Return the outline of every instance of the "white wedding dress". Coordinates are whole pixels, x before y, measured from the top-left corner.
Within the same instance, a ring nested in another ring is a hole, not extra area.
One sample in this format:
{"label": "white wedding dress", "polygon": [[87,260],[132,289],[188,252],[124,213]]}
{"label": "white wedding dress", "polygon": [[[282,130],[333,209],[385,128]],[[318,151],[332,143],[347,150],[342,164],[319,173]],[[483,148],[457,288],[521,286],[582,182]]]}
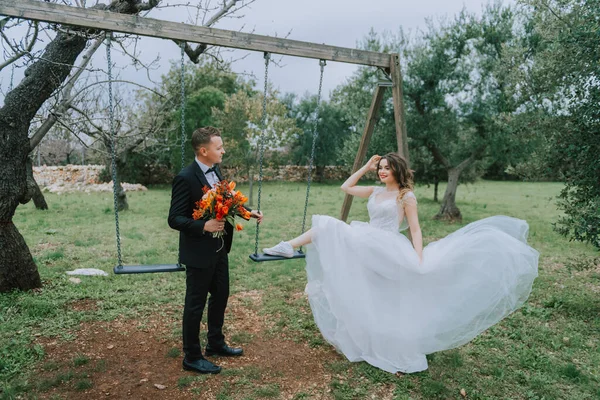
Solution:
{"label": "white wedding dress", "polygon": [[[399,214],[396,198],[382,198],[386,188],[377,186],[367,202],[370,223],[353,222],[349,225],[332,217],[316,215],[312,218],[313,242],[308,248],[306,259],[307,281],[306,291],[316,323],[325,339],[352,361],[364,361],[385,371],[410,373],[427,369],[426,354],[453,348],[464,344],[520,307],[527,299],[537,273],[539,253],[526,244],[528,225],[525,221],[505,216],[495,216],[472,223],[425,247],[421,266],[412,244],[400,231],[407,228],[406,218]],[[402,201],[416,201],[413,193],[409,192]]]}

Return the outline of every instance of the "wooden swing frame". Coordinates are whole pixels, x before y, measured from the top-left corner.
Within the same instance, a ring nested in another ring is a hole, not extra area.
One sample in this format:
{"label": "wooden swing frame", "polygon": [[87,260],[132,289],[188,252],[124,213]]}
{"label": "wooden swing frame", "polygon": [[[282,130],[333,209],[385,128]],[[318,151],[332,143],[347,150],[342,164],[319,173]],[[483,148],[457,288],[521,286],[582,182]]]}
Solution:
{"label": "wooden swing frame", "polygon": [[[400,56],[397,52],[391,54],[353,49],[267,36],[206,27],[123,14],[94,9],[69,6],[32,0],[0,0],[0,15],[17,18],[84,28],[90,28],[173,40],[179,42],[187,42],[291,56],[377,67],[383,70],[390,77],[391,85],[380,84],[375,89],[352,172],[356,171],[361,167],[376,124],[386,88],[391,86],[393,103],[398,153],[409,161],[405,114],[402,91],[402,76],[400,64]],[[345,221],[348,216],[353,197],[346,194],[342,207],[340,218]]]}

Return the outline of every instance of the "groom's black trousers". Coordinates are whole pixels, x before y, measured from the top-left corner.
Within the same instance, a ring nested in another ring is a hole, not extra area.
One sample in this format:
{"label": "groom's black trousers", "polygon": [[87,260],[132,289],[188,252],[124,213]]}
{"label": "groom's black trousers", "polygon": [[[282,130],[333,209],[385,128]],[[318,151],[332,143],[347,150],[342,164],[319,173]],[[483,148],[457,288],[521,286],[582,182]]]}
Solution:
{"label": "groom's black trousers", "polygon": [[208,333],[207,337],[209,346],[217,349],[225,345],[224,336],[222,330],[224,322],[224,315],[229,295],[229,277],[228,256],[226,251],[223,249],[211,257],[203,259],[198,265],[186,265],[186,288],[185,303],[183,315],[183,349],[187,360],[191,361],[203,358],[199,337],[200,325],[208,294],[211,293],[208,302]]}

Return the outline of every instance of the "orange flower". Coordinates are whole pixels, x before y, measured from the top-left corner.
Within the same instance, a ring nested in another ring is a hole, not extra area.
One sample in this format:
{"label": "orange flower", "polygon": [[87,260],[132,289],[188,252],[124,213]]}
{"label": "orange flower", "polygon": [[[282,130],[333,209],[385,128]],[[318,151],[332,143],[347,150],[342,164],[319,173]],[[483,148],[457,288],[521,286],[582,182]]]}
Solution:
{"label": "orange flower", "polygon": [[237,225],[236,223],[236,230],[239,231],[243,230],[243,226],[242,225],[238,223]]}
{"label": "orange flower", "polygon": [[251,213],[242,206],[240,205],[237,210],[240,215],[245,219],[249,219],[251,217]]}
{"label": "orange flower", "polygon": [[[194,219],[207,219],[216,218],[220,220],[231,217],[240,216],[246,219],[251,218],[251,213],[242,206],[249,199],[239,191],[235,192],[236,182],[224,180],[218,183],[213,190],[207,187],[203,188],[203,195],[201,199],[195,203],[195,208],[192,215]],[[237,224],[236,229],[241,229],[241,225]]]}
{"label": "orange flower", "polygon": [[201,219],[203,215],[203,211],[198,209],[194,210],[194,211],[192,215],[192,218],[195,220]]}

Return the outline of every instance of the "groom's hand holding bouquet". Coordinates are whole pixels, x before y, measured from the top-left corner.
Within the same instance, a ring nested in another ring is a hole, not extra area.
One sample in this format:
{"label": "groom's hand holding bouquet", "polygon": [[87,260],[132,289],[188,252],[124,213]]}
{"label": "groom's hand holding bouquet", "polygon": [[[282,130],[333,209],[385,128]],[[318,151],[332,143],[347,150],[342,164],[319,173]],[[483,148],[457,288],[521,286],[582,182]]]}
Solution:
{"label": "groom's hand holding bouquet", "polygon": [[[251,212],[246,209],[244,205],[249,199],[240,192],[234,190],[236,186],[235,182],[230,182],[224,180],[215,185],[214,189],[203,188],[204,196],[195,203],[196,207],[193,211],[192,216],[194,220],[204,219],[209,220],[215,219],[218,221],[228,221],[233,227],[236,214],[247,220],[253,216]],[[224,229],[212,232],[212,236],[221,238],[225,233]],[[244,229],[240,223],[234,226],[238,231]]]}

